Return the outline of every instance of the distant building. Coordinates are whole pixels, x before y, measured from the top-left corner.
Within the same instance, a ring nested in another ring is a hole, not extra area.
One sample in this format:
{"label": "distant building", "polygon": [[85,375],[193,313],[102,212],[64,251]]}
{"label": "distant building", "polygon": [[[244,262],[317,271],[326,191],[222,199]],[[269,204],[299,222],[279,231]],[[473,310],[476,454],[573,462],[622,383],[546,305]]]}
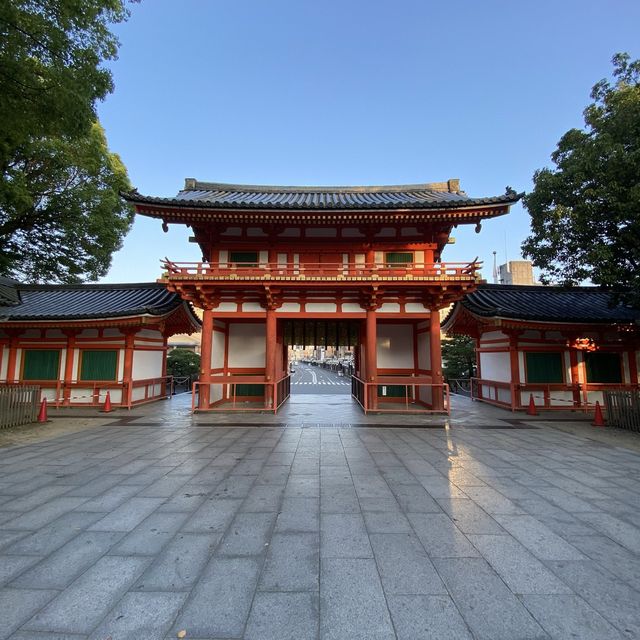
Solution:
{"label": "distant building", "polygon": [[540,284],[535,281],[533,273],[532,261],[519,260],[517,261],[511,261],[499,266],[499,284],[510,285],[535,285]]}

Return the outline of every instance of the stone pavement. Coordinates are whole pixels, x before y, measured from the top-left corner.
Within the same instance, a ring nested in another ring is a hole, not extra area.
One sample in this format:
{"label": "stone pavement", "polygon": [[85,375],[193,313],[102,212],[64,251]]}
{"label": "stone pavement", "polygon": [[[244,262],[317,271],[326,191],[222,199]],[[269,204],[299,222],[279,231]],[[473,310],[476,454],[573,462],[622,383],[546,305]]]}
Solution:
{"label": "stone pavement", "polygon": [[248,640],[488,639],[569,638],[603,640],[640,637],[640,452],[613,444],[583,421],[572,434],[550,427],[558,417],[536,421],[491,408],[461,403],[453,417],[363,416],[329,408],[291,405],[288,416],[190,416],[185,399],[101,417],[101,425],[33,444],[0,449],[0,640],[171,639],[184,629],[187,640],[241,638]]}

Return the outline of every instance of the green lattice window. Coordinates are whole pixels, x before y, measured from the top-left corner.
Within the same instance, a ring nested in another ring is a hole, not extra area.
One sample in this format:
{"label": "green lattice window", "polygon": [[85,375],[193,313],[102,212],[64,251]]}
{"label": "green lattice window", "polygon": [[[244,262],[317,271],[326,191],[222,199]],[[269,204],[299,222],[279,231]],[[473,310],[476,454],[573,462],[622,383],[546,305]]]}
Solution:
{"label": "green lattice window", "polygon": [[622,383],[621,357],[619,353],[593,352],[586,352],[584,356],[586,368],[586,377],[588,383]]}
{"label": "green lattice window", "polygon": [[259,258],[258,257],[258,252],[245,252],[232,251],[230,254],[229,260],[232,264],[237,265],[244,267],[257,267]]}
{"label": "green lattice window", "polygon": [[85,381],[97,381],[116,380],[117,376],[117,350],[83,350],[81,353],[81,365],[80,380]]}
{"label": "green lattice window", "polygon": [[386,252],[385,255],[385,263],[388,265],[394,265],[399,264],[401,265],[412,264],[414,259],[414,254],[411,252]]}
{"label": "green lattice window", "polygon": [[32,349],[23,350],[24,365],[23,363],[23,380],[58,380],[59,374],[60,350]]}
{"label": "green lattice window", "polygon": [[247,397],[260,397],[264,396],[264,385],[260,384],[236,384],[236,396]]}
{"label": "green lattice window", "polygon": [[526,368],[526,381],[529,383],[564,383],[562,355],[560,352],[525,352]]}

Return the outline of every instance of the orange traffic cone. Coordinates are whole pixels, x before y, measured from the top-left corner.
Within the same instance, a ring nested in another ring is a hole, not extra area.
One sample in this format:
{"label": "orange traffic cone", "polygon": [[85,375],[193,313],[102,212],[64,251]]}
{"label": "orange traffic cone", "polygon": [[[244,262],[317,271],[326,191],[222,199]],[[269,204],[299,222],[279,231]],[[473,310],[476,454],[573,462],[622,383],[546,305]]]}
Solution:
{"label": "orange traffic cone", "polygon": [[534,394],[530,394],[529,404],[527,410],[527,415],[533,416],[537,416],[538,414],[534,400],[533,395]]}
{"label": "orange traffic cone", "polygon": [[41,402],[39,413],[37,419],[38,423],[46,423],[47,421],[47,402],[46,398],[43,398]]}
{"label": "orange traffic cone", "polygon": [[108,390],[107,392],[104,405],[102,410],[100,411],[106,413],[113,411],[112,410],[111,401],[110,397],[110,393]]}
{"label": "orange traffic cone", "polygon": [[594,420],[592,424],[593,426],[602,427],[606,426],[604,420],[602,410],[599,401],[596,401],[595,407]]}

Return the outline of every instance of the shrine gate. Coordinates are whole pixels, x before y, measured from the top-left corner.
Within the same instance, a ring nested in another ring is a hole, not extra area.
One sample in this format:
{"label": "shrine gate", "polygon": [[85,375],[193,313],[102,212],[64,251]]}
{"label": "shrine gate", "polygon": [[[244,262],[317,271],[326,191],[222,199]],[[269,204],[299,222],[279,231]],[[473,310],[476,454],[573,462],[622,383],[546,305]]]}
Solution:
{"label": "shrine gate", "polygon": [[[164,262],[163,284],[203,310],[202,359],[197,410],[277,410],[289,396],[287,349],[291,344],[339,344],[354,348],[355,374],[352,379],[352,394],[365,411],[448,411],[448,390],[442,379],[439,311],[477,287],[479,262],[443,263],[440,257],[454,226],[473,223],[479,232],[482,220],[505,214],[520,196],[510,190],[500,197],[470,198],[460,189],[459,180],[417,185],[364,187],[289,187],[237,185],[199,182],[189,178],[175,198],[146,197],[134,191],[126,196],[138,213],[162,220],[165,232],[170,224],[185,224],[194,231],[191,240],[201,246],[203,261],[199,263]],[[382,395],[381,388],[400,389],[399,393]]]}

